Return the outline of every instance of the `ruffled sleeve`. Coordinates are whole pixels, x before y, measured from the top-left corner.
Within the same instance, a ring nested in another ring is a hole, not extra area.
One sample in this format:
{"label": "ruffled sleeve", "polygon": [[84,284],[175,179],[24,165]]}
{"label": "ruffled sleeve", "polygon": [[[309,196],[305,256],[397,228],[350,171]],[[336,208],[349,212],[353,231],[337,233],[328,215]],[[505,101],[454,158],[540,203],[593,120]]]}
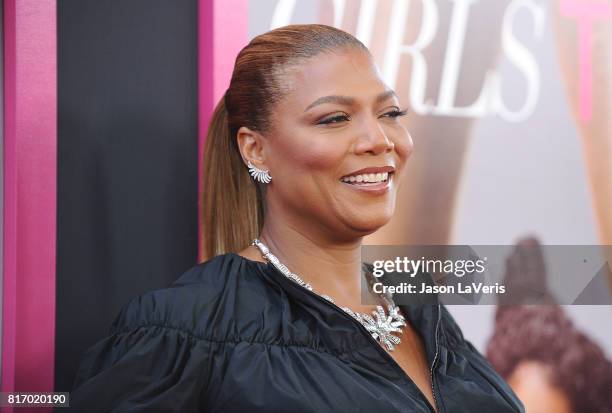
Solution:
{"label": "ruffled sleeve", "polygon": [[139,304],[140,300],[134,299],[122,310],[113,324],[110,335],[90,348],[83,354],[70,397],[70,411],[94,413],[99,412],[129,413],[148,412],[197,412],[201,410],[201,395],[205,392],[209,374],[210,347],[208,342],[197,337],[187,329],[182,329],[154,319],[143,311]]}

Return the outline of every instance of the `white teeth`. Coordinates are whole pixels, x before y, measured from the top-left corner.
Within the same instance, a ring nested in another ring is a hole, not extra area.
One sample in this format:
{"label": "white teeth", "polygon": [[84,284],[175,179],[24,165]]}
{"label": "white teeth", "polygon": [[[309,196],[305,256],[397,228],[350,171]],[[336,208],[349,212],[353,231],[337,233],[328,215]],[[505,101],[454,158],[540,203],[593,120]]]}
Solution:
{"label": "white teeth", "polygon": [[349,183],[377,183],[387,181],[389,174],[388,172],[384,172],[380,173],[364,174],[350,176],[341,178],[341,181]]}

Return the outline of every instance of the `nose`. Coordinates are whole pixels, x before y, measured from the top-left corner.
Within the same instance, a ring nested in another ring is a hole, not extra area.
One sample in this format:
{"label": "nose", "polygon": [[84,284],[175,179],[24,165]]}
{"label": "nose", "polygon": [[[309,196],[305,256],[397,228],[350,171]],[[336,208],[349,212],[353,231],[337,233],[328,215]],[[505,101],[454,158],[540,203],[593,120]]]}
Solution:
{"label": "nose", "polygon": [[395,146],[394,142],[389,138],[380,124],[376,119],[369,119],[364,121],[361,129],[362,131],[357,143],[355,152],[358,154],[369,153],[376,155],[383,153],[394,151]]}

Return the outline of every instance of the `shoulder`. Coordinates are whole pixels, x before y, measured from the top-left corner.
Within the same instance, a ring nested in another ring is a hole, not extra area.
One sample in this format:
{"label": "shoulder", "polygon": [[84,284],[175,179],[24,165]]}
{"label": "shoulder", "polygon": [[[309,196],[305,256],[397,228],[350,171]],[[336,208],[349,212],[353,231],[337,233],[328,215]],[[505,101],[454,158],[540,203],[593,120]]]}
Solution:
{"label": "shoulder", "polygon": [[184,272],[170,287],[146,292],[135,297],[122,308],[111,328],[112,333],[148,326],[155,326],[186,331],[195,337],[222,341],[236,337],[228,337],[231,324],[239,321],[232,327],[239,327],[241,323],[248,322],[249,314],[258,313],[261,308],[277,298],[259,274],[262,268],[235,254],[229,253],[216,256],[205,262],[196,265]]}

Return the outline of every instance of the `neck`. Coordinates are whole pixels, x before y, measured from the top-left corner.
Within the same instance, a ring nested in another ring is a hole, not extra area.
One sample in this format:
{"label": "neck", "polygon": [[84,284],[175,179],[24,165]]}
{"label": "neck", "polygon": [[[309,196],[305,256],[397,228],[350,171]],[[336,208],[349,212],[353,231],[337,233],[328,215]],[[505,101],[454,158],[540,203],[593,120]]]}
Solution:
{"label": "neck", "polygon": [[333,240],[319,233],[312,227],[308,230],[296,224],[290,220],[266,220],[259,238],[281,262],[305,281],[311,284],[315,291],[320,294],[327,294],[341,301],[359,300],[361,291],[361,237],[346,241]]}

